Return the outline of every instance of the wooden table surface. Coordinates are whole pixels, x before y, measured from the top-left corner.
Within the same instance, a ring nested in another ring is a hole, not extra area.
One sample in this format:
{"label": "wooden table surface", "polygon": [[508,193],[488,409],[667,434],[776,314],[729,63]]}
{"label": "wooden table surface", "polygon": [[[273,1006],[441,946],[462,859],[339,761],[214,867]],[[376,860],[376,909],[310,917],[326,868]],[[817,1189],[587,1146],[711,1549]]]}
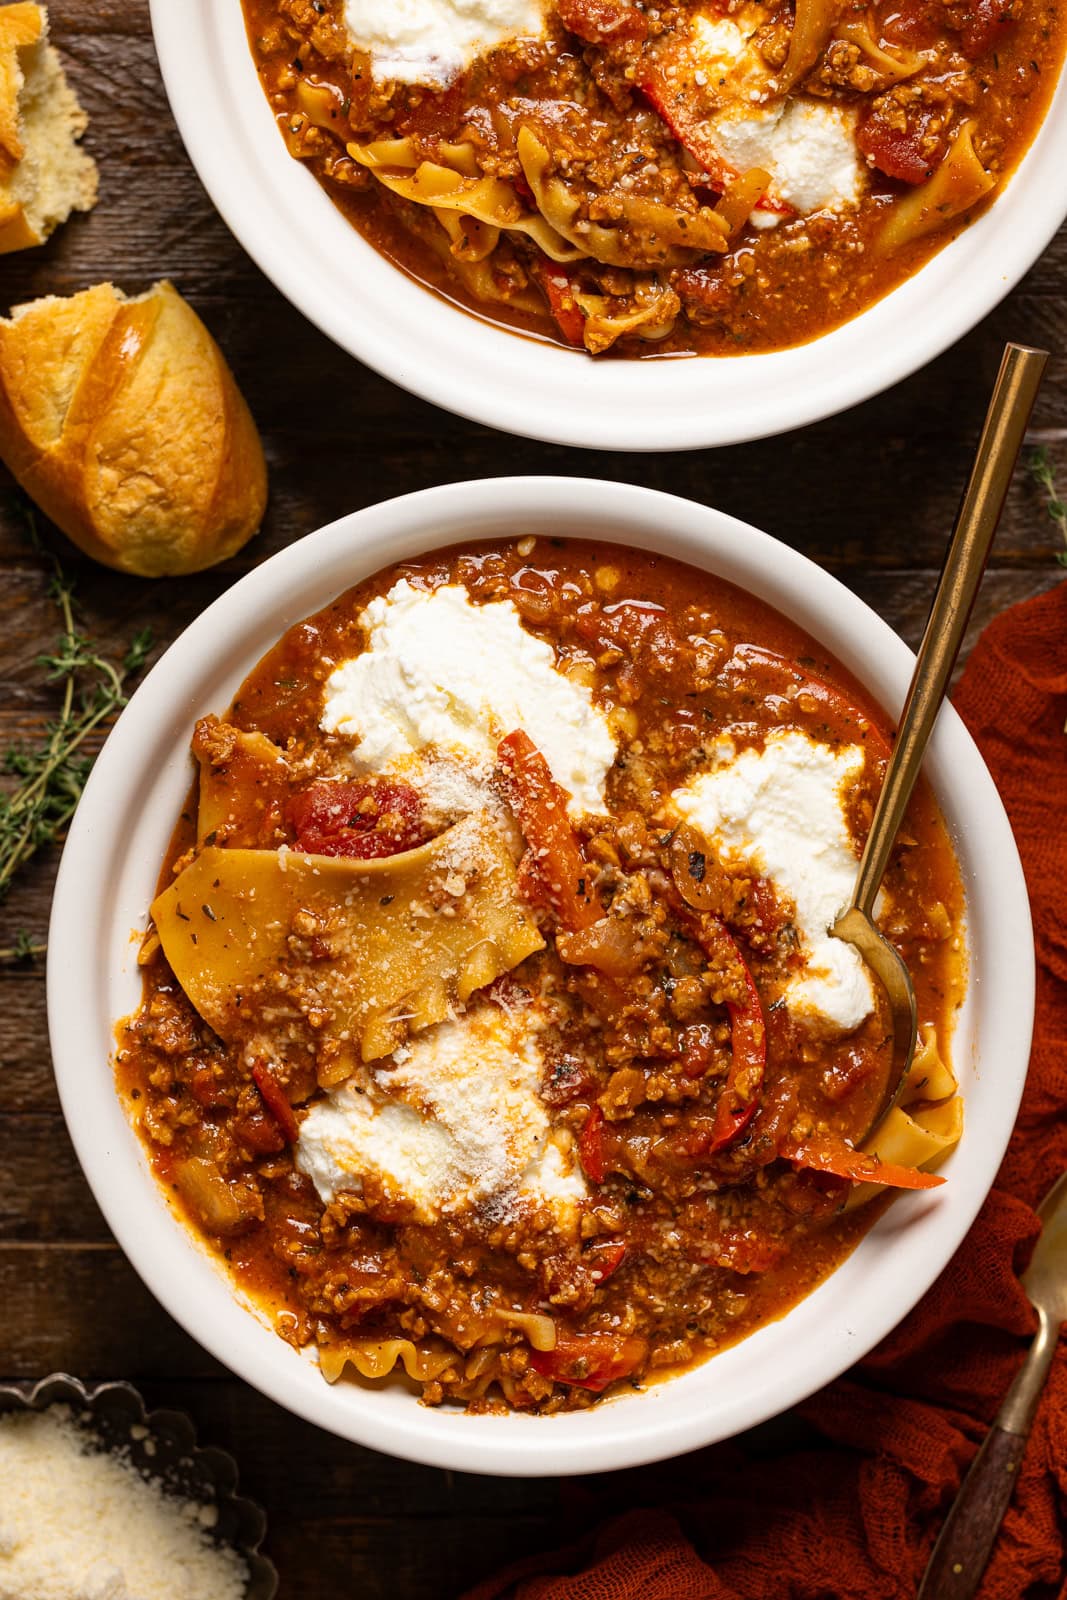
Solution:
{"label": "wooden table surface", "polygon": [[[971,335],[918,375],[849,414],[782,438],[725,450],[649,457],[581,451],[516,440],[455,418],[407,395],[340,352],[292,310],[243,253],[207,201],[170,118],[153,51],[146,0],[51,0],[52,31],[92,122],[88,143],[101,167],[101,201],[91,217],[75,219],[42,250],[0,258],[0,308],[47,293],[67,294],[108,278],[136,293],[164,274],[189,298],[221,341],[263,432],[272,475],[272,503],[263,532],[233,563],[189,581],[137,582],[94,567],[46,530],[76,580],[83,624],[115,652],[136,629],[151,623],[160,649],[249,566],[338,515],[404,491],[452,480],[515,472],[592,474],[668,489],[754,522],[831,569],[913,644],[917,639],[982,412],[1006,337],[1049,347],[1055,356],[1034,419],[1033,440],[1046,443],[1067,487],[1066,324],[1067,228],[1019,287]],[[187,1407],[205,1439],[235,1452],[246,1490],[266,1506],[283,1598],[417,1600],[452,1596],[508,1558],[570,1535],[591,1504],[619,1505],[632,1486],[615,1478],[589,1482],[579,1491],[544,1480],[494,1480],[414,1467],[334,1439],[291,1417],[214,1363],[152,1300],[114,1243],[78,1168],[59,1110],[47,1042],[43,963],[0,966],[0,1378],[31,1379],[60,1368],[86,1378],[127,1377],[139,1383],[152,1403]],[[29,548],[9,482],[0,482],[0,743],[38,737],[54,703],[35,660],[57,632],[45,561]],[[971,634],[1002,607],[1057,582],[1056,533],[1033,481],[1018,473]],[[1,945],[21,929],[44,936],[56,861],[48,852],[26,869],[0,912]]]}

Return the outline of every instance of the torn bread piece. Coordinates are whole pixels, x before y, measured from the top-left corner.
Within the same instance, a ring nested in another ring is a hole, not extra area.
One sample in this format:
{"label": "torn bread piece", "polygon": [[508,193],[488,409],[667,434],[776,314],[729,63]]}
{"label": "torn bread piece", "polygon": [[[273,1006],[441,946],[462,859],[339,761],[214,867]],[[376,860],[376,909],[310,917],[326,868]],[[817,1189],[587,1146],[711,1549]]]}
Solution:
{"label": "torn bread piece", "polygon": [[46,8],[30,3],[16,3],[0,7],[0,254],[40,245],[75,210],[88,211],[96,204],[98,184],[97,166],[78,144],[89,122],[66,80],[58,55],[48,41],[48,20]]}
{"label": "torn bread piece", "polygon": [[25,491],[71,540],[93,558],[122,571],[149,577],[195,572],[232,556],[258,530],[267,499],[267,469],[256,427],[228,365],[208,329],[170,283],[162,282],[140,297],[128,298],[110,284],[100,284],[68,299],[49,297],[13,309],[10,320],[0,319],[0,456]]}

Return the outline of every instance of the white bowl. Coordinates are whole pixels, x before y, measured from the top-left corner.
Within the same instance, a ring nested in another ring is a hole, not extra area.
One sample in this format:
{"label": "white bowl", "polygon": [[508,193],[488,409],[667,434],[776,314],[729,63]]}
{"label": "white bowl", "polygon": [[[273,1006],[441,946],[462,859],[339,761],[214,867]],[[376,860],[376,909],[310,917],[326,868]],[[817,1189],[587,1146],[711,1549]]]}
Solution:
{"label": "white bowl", "polygon": [[150,0],[153,29],[168,96],[188,152],[213,202],[243,246],[286,297],[339,345],[404,388],[475,421],[534,438],[591,448],[665,450],[729,444],[789,430],[861,402],[934,358],[984,317],[1032,265],[1067,213],[1067,89],[1063,81],[1035,142],[993,208],[907,282],[853,321],[813,342],[776,353],[700,359],[604,360],[510,333],[476,318],[421,288],[377,253],[341,215],[310,172],[288,154],[255,71],[238,0]]}
{"label": "white bowl", "polygon": [[445,544],[523,532],[617,540],[680,558],[732,581],[785,612],[837,655],[887,707],[901,705],[914,657],[890,628],[831,576],[763,533],[713,510],[642,488],[589,480],[535,477],[491,480],[432,489],[362,510],[292,545],[243,578],[188,628],[141,685],[100,754],[71,828],[58,879],[49,936],[48,1011],[56,1075],[68,1128],[100,1208],[135,1268],[166,1309],[216,1358],[285,1407],[333,1432],[402,1457],[456,1469],[523,1476],[600,1471],[668,1457],[741,1431],[798,1402],[858,1360],[900,1320],[949,1261],[992,1184],[1016,1114],[1028,1061],[1034,981],[1031,927],[1023,877],[1006,816],[978,751],[951,706],[942,711],[927,766],[959,856],[966,891],[971,979],[953,1045],[966,1105],[965,1138],[943,1167],[949,1181],[939,1190],[900,1196],[838,1271],[785,1317],[693,1371],[586,1411],[550,1417],[473,1415],[424,1407],[400,1387],[327,1386],[310,1360],[295,1352],[241,1303],[216,1263],[168,1208],[118,1100],[111,1069],[115,1022],[139,1003],[136,945],[174,823],[192,779],[188,742],[197,716],[224,711],[242,679],[289,626],[385,565]]}

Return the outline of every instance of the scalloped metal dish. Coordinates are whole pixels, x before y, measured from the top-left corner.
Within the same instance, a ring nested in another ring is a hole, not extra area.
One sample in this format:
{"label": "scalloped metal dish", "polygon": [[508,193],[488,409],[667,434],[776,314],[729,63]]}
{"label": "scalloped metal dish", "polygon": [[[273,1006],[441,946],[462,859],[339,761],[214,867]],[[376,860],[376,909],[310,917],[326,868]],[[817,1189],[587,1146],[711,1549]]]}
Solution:
{"label": "scalloped metal dish", "polygon": [[126,1381],[103,1382],[89,1386],[61,1372],[31,1384],[0,1384],[0,1414],[22,1411],[42,1412],[59,1403],[92,1417],[92,1430],[106,1450],[123,1449],[144,1476],[160,1478],[171,1491],[218,1507],[218,1522],[214,1532],[220,1542],[238,1551],[250,1572],[244,1600],[275,1600],[279,1577],[273,1564],[259,1549],[266,1530],[266,1515],[254,1502],[237,1494],[238,1474],[233,1457],[218,1448],[197,1446],[195,1428],[187,1414],[169,1410],[146,1411],[142,1396]]}

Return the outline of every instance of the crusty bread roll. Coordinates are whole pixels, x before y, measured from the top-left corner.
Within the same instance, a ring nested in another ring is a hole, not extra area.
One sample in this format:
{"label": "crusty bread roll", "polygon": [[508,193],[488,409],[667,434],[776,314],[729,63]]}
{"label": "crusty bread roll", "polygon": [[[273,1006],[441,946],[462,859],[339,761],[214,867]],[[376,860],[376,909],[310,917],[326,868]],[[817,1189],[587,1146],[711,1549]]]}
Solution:
{"label": "crusty bread roll", "polygon": [[0,319],[0,456],[40,508],[86,553],[119,570],[151,577],[197,571],[233,555],[257,530],[267,501],[266,467],[256,427],[221,352],[202,322],[169,282],[161,282],[140,298],[128,299],[108,283],[65,299],[49,297],[14,309],[10,320]]}
{"label": "crusty bread roll", "polygon": [[0,254],[41,244],[75,209],[89,211],[97,199],[97,168],[77,142],[89,122],[65,79],[58,56],[47,40],[47,10],[33,3],[0,5]]}

